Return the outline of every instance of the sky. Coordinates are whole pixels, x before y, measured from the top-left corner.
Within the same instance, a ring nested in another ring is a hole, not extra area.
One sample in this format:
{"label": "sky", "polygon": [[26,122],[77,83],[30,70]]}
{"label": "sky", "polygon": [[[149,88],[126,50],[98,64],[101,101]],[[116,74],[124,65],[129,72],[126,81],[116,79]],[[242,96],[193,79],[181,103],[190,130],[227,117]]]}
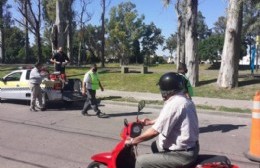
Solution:
{"label": "sky", "polygon": [[[162,30],[162,35],[166,38],[175,33],[177,29],[177,20],[176,13],[174,9],[174,3],[177,1],[173,0],[171,1],[174,2],[167,7],[164,7],[162,0],[129,0],[136,5],[136,9],[140,17],[143,14],[145,18],[144,22],[148,24],[154,22],[156,26]],[[220,16],[226,16],[227,0],[198,0],[199,2],[198,6],[198,10],[202,12],[202,14],[205,18],[205,21],[209,28],[214,27],[214,24]],[[101,11],[100,0],[92,0],[92,3],[88,6],[88,10],[93,14],[93,18],[88,22],[95,25],[100,25],[101,23],[100,19]],[[110,0],[111,2],[109,6],[106,15],[107,19],[110,8],[116,6],[120,3],[130,1],[128,0]],[[162,51],[161,47],[155,52],[159,55],[169,55],[169,51]],[[17,15],[17,10],[12,9],[13,15]],[[76,9],[80,6],[77,3],[73,5]],[[13,5],[13,0],[9,0],[8,3]]]}
{"label": "sky", "polygon": [[[174,7],[175,0],[171,1],[173,2],[169,7],[165,7],[162,0],[130,0],[130,1],[136,5],[136,9],[138,12],[139,16],[144,15],[145,17],[145,23],[150,24],[148,23],[154,22],[158,28],[162,29],[162,35],[166,38],[175,33],[177,29],[177,20],[176,13]],[[209,28],[214,27],[214,23],[217,21],[220,16],[226,16],[227,0],[199,0],[198,9],[202,14],[205,18],[205,21]],[[101,25],[100,18],[101,9],[100,4],[100,0],[93,0],[92,4],[89,7],[90,12],[93,13],[93,19],[89,23]],[[127,2],[128,0],[111,0],[108,11],[111,7],[116,6],[122,2]],[[157,55],[169,55],[169,51],[162,51],[161,46],[157,51]],[[109,12],[107,12],[107,19]]]}

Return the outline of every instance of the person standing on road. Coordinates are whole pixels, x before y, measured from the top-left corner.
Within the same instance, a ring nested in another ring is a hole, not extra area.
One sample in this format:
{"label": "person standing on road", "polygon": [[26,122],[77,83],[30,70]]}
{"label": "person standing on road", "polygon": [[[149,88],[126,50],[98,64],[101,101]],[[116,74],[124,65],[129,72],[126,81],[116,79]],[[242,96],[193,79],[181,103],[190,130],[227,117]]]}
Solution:
{"label": "person standing on road", "polygon": [[183,79],[184,86],[185,90],[185,95],[186,93],[187,97],[191,99],[191,98],[194,94],[193,93],[193,89],[188,78],[187,78],[185,74],[188,72],[187,68],[185,63],[180,62],[179,65],[179,67],[177,72],[182,75]]}
{"label": "person standing on road", "polygon": [[197,159],[199,151],[199,142],[198,144],[199,134],[198,119],[194,103],[183,93],[183,86],[181,74],[170,72],[161,76],[158,84],[164,101],[165,101],[164,105],[159,115],[155,120],[145,119],[141,120],[144,126],[153,125],[149,128],[143,133],[137,137],[129,139],[124,143],[127,145],[136,145],[144,141],[146,141],[158,136],[158,139],[152,143],[151,147],[153,153],[149,154],[139,155],[136,160],[135,168],[170,168],[189,167],[194,164]]}
{"label": "person standing on road", "polygon": [[41,84],[43,79],[46,75],[46,74],[41,73],[42,65],[42,63],[38,62],[34,65],[36,66],[31,70],[29,79],[31,92],[31,98],[30,107],[30,111],[37,111],[35,107],[36,107],[36,99],[37,99],[39,103],[39,107],[42,111],[46,109],[42,107],[42,96],[40,84]]}
{"label": "person standing on road", "polygon": [[88,112],[87,112],[91,106],[96,113],[99,118],[108,117],[106,114],[101,112],[98,107],[97,103],[96,94],[96,90],[101,89],[101,91],[104,91],[104,89],[100,81],[97,71],[97,66],[98,65],[94,64],[90,67],[92,68],[84,75],[83,83],[82,92],[83,95],[87,95],[86,102],[85,100],[84,106],[81,112],[83,114],[81,115],[89,116]]}
{"label": "person standing on road", "polygon": [[63,48],[61,47],[59,47],[58,51],[55,55],[54,53],[53,57],[49,60],[56,65],[54,65],[55,67],[55,71],[56,71],[60,72],[61,76],[62,74],[65,81],[66,79],[65,71],[65,67],[70,61],[70,60],[67,55],[63,52]]}

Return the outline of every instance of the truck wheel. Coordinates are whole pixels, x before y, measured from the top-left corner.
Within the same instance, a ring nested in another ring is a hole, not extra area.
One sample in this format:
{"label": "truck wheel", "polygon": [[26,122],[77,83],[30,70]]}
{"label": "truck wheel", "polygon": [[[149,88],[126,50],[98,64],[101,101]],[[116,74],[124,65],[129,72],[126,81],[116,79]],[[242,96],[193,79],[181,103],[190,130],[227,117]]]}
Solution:
{"label": "truck wheel", "polygon": [[93,161],[95,162],[92,162],[89,164],[87,168],[107,168],[107,166],[105,164],[97,162]]}

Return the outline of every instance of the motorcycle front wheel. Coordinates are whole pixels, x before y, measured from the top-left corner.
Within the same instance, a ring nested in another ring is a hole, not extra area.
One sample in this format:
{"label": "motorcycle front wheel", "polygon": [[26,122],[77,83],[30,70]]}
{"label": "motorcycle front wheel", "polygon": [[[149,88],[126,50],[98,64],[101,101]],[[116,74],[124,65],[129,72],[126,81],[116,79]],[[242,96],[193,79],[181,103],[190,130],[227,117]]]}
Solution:
{"label": "motorcycle front wheel", "polygon": [[99,162],[97,162],[94,161],[90,163],[87,168],[106,168],[108,167],[104,164]]}

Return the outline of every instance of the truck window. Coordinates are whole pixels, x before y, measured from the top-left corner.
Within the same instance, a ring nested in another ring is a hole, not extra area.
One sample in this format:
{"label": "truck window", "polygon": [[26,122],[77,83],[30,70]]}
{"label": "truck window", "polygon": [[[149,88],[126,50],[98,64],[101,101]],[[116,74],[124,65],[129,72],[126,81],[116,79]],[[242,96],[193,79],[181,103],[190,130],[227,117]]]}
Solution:
{"label": "truck window", "polygon": [[27,70],[26,75],[26,80],[29,80],[31,70]]}
{"label": "truck window", "polygon": [[8,81],[20,81],[20,80],[22,73],[23,72],[16,72],[18,73],[14,73],[9,75],[5,78],[7,82]]}

